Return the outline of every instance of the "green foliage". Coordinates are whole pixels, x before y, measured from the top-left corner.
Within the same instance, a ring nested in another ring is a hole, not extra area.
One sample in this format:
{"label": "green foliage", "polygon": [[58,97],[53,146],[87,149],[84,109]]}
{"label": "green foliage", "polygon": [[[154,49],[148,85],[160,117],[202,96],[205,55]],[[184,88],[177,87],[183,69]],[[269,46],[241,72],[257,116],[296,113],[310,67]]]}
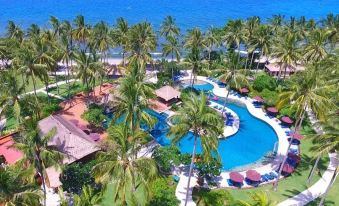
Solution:
{"label": "green foliage", "polygon": [[264,99],[265,100],[265,104],[269,106],[275,106],[277,102],[279,97],[277,92],[275,91],[271,91],[267,89],[264,89],[260,94]]}
{"label": "green foliage", "polygon": [[86,112],[85,112],[80,116],[87,121],[92,125],[97,128],[99,128],[102,126],[102,122],[104,121],[106,117],[103,113],[103,109],[102,107],[95,104],[91,104]]}
{"label": "green foliage", "polygon": [[70,192],[78,194],[82,194],[82,189],[84,185],[89,185],[96,189],[100,188],[100,185],[99,185],[94,182],[94,178],[91,176],[90,172],[92,168],[96,163],[96,162],[97,161],[93,160],[86,163],[75,163],[68,165],[65,166],[63,173],[61,177],[61,181],[63,184],[62,186],[64,190]]}
{"label": "green foliage", "polygon": [[176,198],[175,193],[176,186],[173,182],[170,176],[165,178],[158,178],[154,181],[151,183],[150,188],[152,195],[151,200],[149,204],[149,206],[175,206],[179,204],[179,202]]}
{"label": "green foliage", "polygon": [[201,177],[204,177],[209,182],[215,177],[220,175],[222,166],[221,162],[217,159],[215,158],[211,158],[210,161],[199,161],[195,163],[196,167],[198,171],[198,175]]}
{"label": "green foliage", "polygon": [[255,79],[253,83],[253,88],[260,92],[265,89],[271,90],[275,90],[276,86],[277,88],[276,80],[272,77],[268,75],[264,74],[260,75],[258,75]]}
{"label": "green foliage", "polygon": [[181,164],[185,165],[189,165],[191,161],[192,155],[187,153],[183,154],[180,155],[180,160]]}
{"label": "green foliage", "polygon": [[174,165],[178,165],[180,162],[180,153],[179,149],[175,146],[171,146],[171,147],[157,147],[153,154],[153,157],[157,163],[158,166],[162,172],[169,173],[171,170],[171,166]]}
{"label": "green foliage", "polygon": [[232,205],[236,205],[236,204],[233,199],[233,198],[229,192],[225,190],[221,189],[211,190],[204,188],[194,188],[193,191],[193,200],[196,202],[197,206],[221,206]]}

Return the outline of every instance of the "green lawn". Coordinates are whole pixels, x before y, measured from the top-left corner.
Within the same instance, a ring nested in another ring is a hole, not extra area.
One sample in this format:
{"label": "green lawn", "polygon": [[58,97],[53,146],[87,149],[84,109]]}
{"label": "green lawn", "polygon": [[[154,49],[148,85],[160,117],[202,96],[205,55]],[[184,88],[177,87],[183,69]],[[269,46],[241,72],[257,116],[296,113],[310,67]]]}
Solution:
{"label": "green lawn", "polygon": [[67,98],[68,96],[68,90],[69,92],[71,97],[76,94],[85,90],[86,86],[79,82],[70,82],[70,85],[66,84],[60,85],[59,88],[59,94],[57,87],[51,88],[49,90],[50,93],[61,96],[62,97]]}
{"label": "green lawn", "polygon": [[[26,92],[34,91],[33,90],[33,83],[31,78],[28,78],[28,82],[26,83],[25,81],[24,85],[25,83],[25,88]],[[36,78],[36,89],[44,88],[45,86],[43,82],[38,78]],[[17,77],[19,82],[23,82],[22,76],[20,75],[18,76]],[[55,82],[54,79],[55,78],[51,78],[49,82],[49,84],[53,84]]]}
{"label": "green lawn", "polygon": [[[272,189],[272,184],[267,185],[252,189],[224,189],[232,195],[234,199],[239,200],[250,200],[249,194],[252,192],[263,191],[267,192],[272,200],[278,203],[282,201],[299,193],[307,188],[306,181],[314,161],[312,158],[312,153],[310,150],[312,144],[310,140],[304,139],[301,145],[302,157],[302,161],[295,172],[289,177],[279,182],[278,192],[274,192]],[[335,205],[334,202],[339,202],[339,197],[335,193],[335,191],[338,191],[339,184],[337,180],[327,199],[327,205]],[[311,184],[310,185],[314,184],[320,177],[323,171],[327,168],[328,162],[328,156],[321,159],[319,164],[320,172],[315,175]]]}

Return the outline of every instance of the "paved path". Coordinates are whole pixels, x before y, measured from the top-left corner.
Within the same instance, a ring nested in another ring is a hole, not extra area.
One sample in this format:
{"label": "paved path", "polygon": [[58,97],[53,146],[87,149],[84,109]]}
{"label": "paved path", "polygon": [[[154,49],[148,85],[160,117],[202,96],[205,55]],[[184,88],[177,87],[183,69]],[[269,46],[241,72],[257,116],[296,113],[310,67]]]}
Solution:
{"label": "paved path", "polygon": [[321,178],[314,184],[310,187],[302,192],[290,198],[289,198],[278,204],[278,206],[301,206],[305,205],[319,197],[323,194],[325,193],[326,189],[330,183],[335,171],[335,169],[338,165],[337,153],[331,153],[330,155],[329,153],[330,161],[330,162],[327,169],[323,174]]}

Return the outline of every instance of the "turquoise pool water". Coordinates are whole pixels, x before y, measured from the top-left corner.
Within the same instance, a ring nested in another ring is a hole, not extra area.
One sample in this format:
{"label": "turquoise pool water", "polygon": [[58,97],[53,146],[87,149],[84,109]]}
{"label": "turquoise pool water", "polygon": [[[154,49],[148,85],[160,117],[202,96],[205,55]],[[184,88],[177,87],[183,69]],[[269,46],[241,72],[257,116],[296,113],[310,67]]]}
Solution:
{"label": "turquoise pool water", "polygon": [[[215,87],[213,85],[209,83],[204,81],[199,81],[198,79],[198,83],[193,84],[193,88],[198,91],[206,92],[211,90]],[[191,87],[190,86],[189,81],[186,80],[181,83],[183,88]]]}
{"label": "turquoise pool water", "polygon": [[79,0],[10,0],[0,0],[0,31],[4,31],[8,20],[13,20],[22,26],[26,27],[33,23],[37,24],[44,27],[48,27],[48,20],[50,15],[56,16],[63,20],[73,20],[75,16],[81,14],[86,17],[86,22],[93,24],[101,20],[105,21],[110,25],[114,25],[117,17],[124,17],[132,24],[141,21],[146,20],[151,22],[155,28],[159,28],[165,16],[170,15],[176,18],[178,24],[183,32],[189,28],[198,27],[205,29],[211,26],[223,26],[227,20],[238,18],[244,19],[251,16],[258,16],[265,20],[275,14],[285,15],[288,19],[291,16],[304,16],[317,19],[323,17],[330,12],[335,14],[339,13],[339,5],[338,0],[259,0],[256,1],[252,0],[187,0],[183,1],[175,0]]}
{"label": "turquoise pool water", "polygon": [[[222,161],[223,170],[230,170],[249,165],[261,160],[265,155],[273,151],[275,142],[277,142],[277,136],[273,129],[266,123],[252,116],[245,107],[231,103],[230,103],[226,106],[237,113],[240,119],[240,129],[236,134],[226,139],[220,139],[218,151]],[[153,116],[157,117],[158,121],[151,133],[157,142],[163,146],[168,146],[171,142],[167,134],[169,130],[169,127],[166,122],[167,116],[166,114],[159,114],[153,111],[149,111]],[[182,153],[191,153],[193,148],[193,133],[188,133],[177,145]],[[198,143],[197,152],[201,152],[200,140]],[[221,99],[218,103],[223,103]]]}

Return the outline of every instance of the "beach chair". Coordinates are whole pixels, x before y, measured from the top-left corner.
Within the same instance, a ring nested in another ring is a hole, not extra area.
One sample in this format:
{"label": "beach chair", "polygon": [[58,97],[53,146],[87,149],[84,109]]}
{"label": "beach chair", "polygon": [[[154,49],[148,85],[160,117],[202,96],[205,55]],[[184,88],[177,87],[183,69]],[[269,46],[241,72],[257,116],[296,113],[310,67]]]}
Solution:
{"label": "beach chair", "polygon": [[231,179],[227,179],[227,182],[229,186],[234,186],[233,181]]}
{"label": "beach chair", "polygon": [[176,175],[173,175],[172,178],[174,182],[178,183],[180,179],[180,177]]}

